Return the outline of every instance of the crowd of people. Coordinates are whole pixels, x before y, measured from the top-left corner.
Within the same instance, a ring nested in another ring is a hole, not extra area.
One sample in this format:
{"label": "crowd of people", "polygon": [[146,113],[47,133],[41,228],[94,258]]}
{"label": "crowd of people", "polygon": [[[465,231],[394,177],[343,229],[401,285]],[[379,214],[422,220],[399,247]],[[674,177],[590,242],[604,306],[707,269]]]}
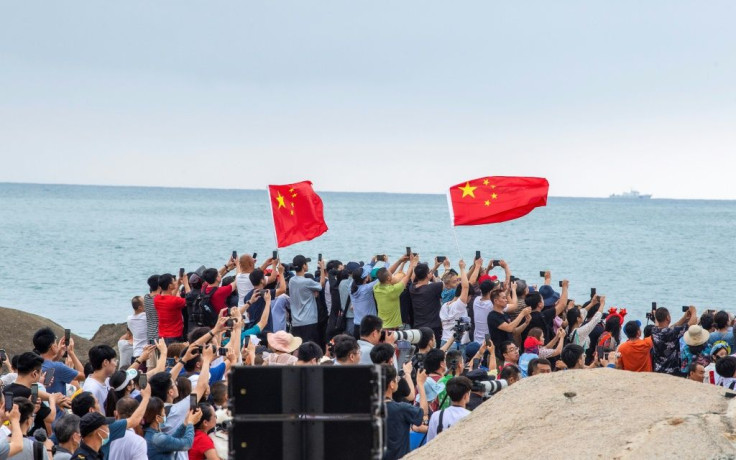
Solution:
{"label": "crowd of people", "polygon": [[49,328],[37,330],[26,351],[11,357],[0,354],[2,368],[0,459],[228,459],[228,428],[233,417],[228,408],[228,372],[233,366],[288,365],[380,365],[384,376],[386,444],[384,459],[400,458],[416,447],[432,440],[502,389],[528,378],[543,378],[548,373],[601,367],[638,372],[656,372],[733,389],[736,385],[736,345],[732,328],[733,317],[724,311],[705,310],[699,317],[694,306],[683,307],[682,317],[673,324],[669,309],[654,305],[645,322],[626,319],[626,310],[606,307],[606,298],[593,290],[580,302],[569,297],[569,281],[564,279],[553,285],[550,271],[541,272],[539,287],[514,276],[505,260],[491,260],[487,265],[478,253],[470,265],[460,259],[455,270],[445,256],[426,263],[409,250],[394,260],[381,253],[364,263],[317,259],[316,270],[310,271],[311,260],[299,254],[286,264],[279,260],[276,253],[259,265],[255,255],[232,255],[222,267],[151,275],[147,281],[149,292],[132,297],[127,333],[119,340],[118,351],[108,345],[95,344],[85,356],[77,356],[73,339],[58,336]]}

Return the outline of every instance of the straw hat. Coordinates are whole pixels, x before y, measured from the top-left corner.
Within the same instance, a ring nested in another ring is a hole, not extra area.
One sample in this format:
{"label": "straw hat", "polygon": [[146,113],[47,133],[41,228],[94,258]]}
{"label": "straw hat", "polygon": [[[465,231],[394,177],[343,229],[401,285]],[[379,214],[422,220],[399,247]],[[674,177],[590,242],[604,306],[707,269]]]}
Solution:
{"label": "straw hat", "polygon": [[269,345],[273,350],[288,353],[293,353],[302,343],[302,339],[299,337],[295,337],[291,334],[284,331],[279,331],[275,333],[267,333],[267,341]]}
{"label": "straw hat", "polygon": [[684,340],[687,345],[692,346],[698,346],[703,344],[707,342],[709,338],[709,332],[698,325],[691,325],[688,330],[684,335]]}

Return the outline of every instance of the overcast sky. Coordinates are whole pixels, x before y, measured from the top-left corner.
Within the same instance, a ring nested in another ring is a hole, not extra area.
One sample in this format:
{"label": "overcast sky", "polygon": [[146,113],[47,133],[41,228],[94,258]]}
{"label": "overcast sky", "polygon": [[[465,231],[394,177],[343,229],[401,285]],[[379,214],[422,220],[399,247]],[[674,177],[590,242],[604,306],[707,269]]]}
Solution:
{"label": "overcast sky", "polygon": [[553,196],[603,196],[633,188],[659,197],[736,199],[733,177],[736,140],[736,2],[622,1],[611,2],[373,1],[261,1],[205,2],[2,2],[0,12],[0,181],[191,187],[255,188],[310,179],[317,190],[443,193],[447,187],[467,179],[489,175],[529,175],[549,178]]}

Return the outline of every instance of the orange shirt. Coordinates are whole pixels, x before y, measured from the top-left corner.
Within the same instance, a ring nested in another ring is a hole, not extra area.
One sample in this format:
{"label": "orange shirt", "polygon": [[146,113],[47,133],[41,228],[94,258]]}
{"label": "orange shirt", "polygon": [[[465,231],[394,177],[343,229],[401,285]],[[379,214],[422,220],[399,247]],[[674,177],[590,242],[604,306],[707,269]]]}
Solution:
{"label": "orange shirt", "polygon": [[637,339],[629,340],[621,344],[617,350],[620,354],[618,362],[622,369],[637,372],[652,372],[652,363],[650,353],[653,345],[651,336],[644,339]]}

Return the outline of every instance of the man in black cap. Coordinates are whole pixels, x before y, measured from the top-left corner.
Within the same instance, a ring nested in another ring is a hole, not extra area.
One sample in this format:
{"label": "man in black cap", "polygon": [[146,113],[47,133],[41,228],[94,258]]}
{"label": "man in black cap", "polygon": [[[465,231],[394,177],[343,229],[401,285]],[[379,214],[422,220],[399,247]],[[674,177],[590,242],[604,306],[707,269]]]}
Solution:
{"label": "man in black cap", "polygon": [[96,412],[91,412],[81,417],[80,424],[80,433],[82,437],[81,443],[71,458],[71,460],[102,460],[103,458],[101,451],[102,446],[108,442],[110,434],[107,424],[106,418],[101,414]]}

